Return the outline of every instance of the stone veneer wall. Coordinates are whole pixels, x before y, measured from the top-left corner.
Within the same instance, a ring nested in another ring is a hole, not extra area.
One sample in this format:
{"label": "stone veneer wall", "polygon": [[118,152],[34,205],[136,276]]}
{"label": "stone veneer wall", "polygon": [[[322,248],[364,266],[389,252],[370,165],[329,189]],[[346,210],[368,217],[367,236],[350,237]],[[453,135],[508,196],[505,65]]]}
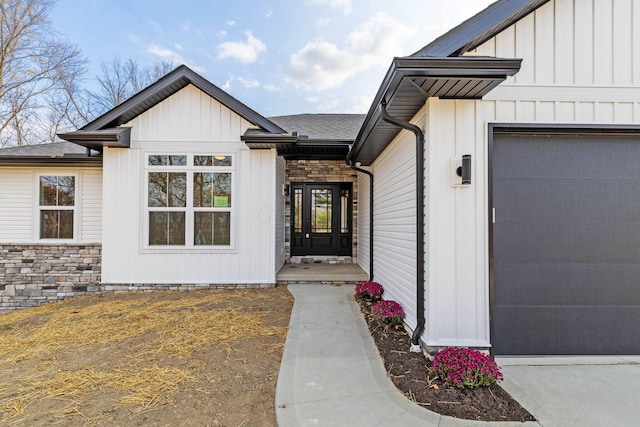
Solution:
{"label": "stone veneer wall", "polygon": [[127,291],[186,290],[225,289],[246,288],[264,288],[276,286],[272,283],[256,284],[101,284],[101,244],[67,245],[14,245],[0,244],[0,313],[42,305],[51,302],[89,294],[98,294]]}
{"label": "stone veneer wall", "polygon": [[[357,234],[358,204],[357,172],[352,169],[343,161],[313,160],[286,160],[286,184],[307,182],[328,183],[351,182],[353,186],[352,198],[353,202],[352,225],[352,257],[309,257],[305,257],[301,260],[312,262],[318,260],[325,262],[336,263],[355,263],[357,255]],[[301,261],[300,259],[292,259],[290,255],[291,228],[291,198],[287,197],[285,204],[285,244],[286,262],[293,263]]]}

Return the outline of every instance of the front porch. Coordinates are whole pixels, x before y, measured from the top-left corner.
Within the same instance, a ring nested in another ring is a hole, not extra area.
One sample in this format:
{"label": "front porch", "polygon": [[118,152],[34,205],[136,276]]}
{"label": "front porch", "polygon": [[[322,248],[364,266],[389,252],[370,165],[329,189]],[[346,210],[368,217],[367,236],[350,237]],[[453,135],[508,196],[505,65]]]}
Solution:
{"label": "front porch", "polygon": [[353,284],[368,280],[368,274],[362,270],[358,264],[341,264],[313,263],[307,264],[304,263],[300,264],[284,264],[276,276],[277,284],[333,284],[331,285]]}

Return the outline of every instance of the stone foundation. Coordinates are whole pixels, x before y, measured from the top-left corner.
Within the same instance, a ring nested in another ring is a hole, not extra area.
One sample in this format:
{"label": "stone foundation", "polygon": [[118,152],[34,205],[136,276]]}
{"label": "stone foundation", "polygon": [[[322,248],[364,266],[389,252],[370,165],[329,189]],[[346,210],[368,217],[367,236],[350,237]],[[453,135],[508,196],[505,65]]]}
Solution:
{"label": "stone foundation", "polygon": [[274,283],[236,284],[101,284],[101,244],[89,245],[0,245],[0,313],[42,305],[51,302],[89,294],[100,294],[118,292],[143,292],[161,290],[171,290],[184,291],[218,289],[259,288],[275,287]]}

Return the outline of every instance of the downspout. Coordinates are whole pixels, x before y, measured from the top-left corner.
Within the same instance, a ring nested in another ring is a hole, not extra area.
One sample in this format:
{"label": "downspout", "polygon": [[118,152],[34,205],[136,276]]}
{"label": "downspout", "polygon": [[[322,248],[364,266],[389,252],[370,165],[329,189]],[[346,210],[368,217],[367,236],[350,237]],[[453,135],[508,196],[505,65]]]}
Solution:
{"label": "downspout", "polygon": [[370,183],[369,187],[369,257],[369,280],[373,282],[374,274],[374,237],[373,233],[374,229],[374,218],[373,214],[374,200],[374,177],[373,173],[367,170],[361,168],[355,165],[353,160],[350,160],[348,164],[354,170],[368,175]]}
{"label": "downspout", "polygon": [[416,297],[417,325],[412,335],[411,339],[412,345],[410,350],[420,352],[420,346],[419,341],[425,327],[424,308],[424,215],[424,135],[421,129],[415,125],[389,115],[386,109],[386,102],[383,100],[381,104],[381,115],[384,121],[393,125],[404,129],[414,133],[416,140],[416,225],[417,240],[416,249],[417,272],[416,270]]}

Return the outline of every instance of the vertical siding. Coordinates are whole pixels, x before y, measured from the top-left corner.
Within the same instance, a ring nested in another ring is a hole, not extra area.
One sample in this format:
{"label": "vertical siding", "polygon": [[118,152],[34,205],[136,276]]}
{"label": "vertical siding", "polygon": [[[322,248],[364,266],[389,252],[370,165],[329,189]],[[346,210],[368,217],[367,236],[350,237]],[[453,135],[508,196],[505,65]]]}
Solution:
{"label": "vertical siding", "polygon": [[[415,135],[403,130],[373,164],[372,169],[375,177],[374,190],[374,279],[385,287],[384,298],[397,301],[401,304],[406,314],[406,322],[413,329],[416,324],[416,230]],[[425,119],[423,110],[412,121],[423,128]],[[361,229],[360,239],[368,235],[368,229]]]}
{"label": "vertical siding", "polygon": [[29,242],[33,240],[35,205],[35,178],[33,169],[23,168],[0,168],[0,243],[16,243]]}
{"label": "vertical siding", "polygon": [[286,162],[284,158],[280,156],[276,156],[275,159],[276,180],[275,191],[275,270],[277,272],[281,268],[285,261],[285,197],[283,194],[283,188],[286,178]]}
{"label": "vertical siding", "polygon": [[[488,142],[487,127],[489,123],[520,123],[541,124],[574,123],[582,124],[597,123],[640,124],[640,6],[632,0],[553,0],[478,48],[475,54],[523,58],[521,71],[494,90],[481,101],[428,100],[427,133],[427,220],[428,264],[426,284],[428,294],[426,343],[433,346],[490,346],[489,327],[488,271]],[[450,158],[472,153],[472,185],[468,188],[454,188],[450,186]]]}
{"label": "vertical siding", "polygon": [[[132,149],[106,149],[104,156],[104,198],[105,202],[103,260],[103,282],[110,283],[274,283],[276,259],[276,199],[274,192],[276,186],[276,150],[249,150],[239,138],[251,124],[215,100],[193,86],[189,85],[127,124],[132,127]],[[184,153],[204,153],[221,152],[234,154],[235,168],[233,177],[232,248],[219,250],[180,250],[170,251],[145,248],[144,235],[145,213],[144,204],[144,160],[147,152]]]}
{"label": "vertical siding", "polygon": [[126,126],[132,126],[131,141],[240,141],[240,136],[253,125],[194,86],[189,85],[131,121]]}

